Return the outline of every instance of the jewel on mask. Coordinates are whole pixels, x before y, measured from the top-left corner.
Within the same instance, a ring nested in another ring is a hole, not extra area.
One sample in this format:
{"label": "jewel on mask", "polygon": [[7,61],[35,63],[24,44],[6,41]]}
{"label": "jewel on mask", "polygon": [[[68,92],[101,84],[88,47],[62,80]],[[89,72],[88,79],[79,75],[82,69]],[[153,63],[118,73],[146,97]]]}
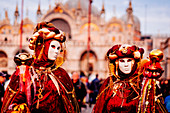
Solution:
{"label": "jewel on mask", "polygon": [[134,58],[137,59],[141,58],[139,57],[141,56],[139,51],[136,51],[132,54],[134,54]]}
{"label": "jewel on mask", "polygon": [[125,54],[129,51],[127,50],[130,45],[125,45],[127,44],[123,45],[122,45],[119,50],[120,51],[124,54]]}

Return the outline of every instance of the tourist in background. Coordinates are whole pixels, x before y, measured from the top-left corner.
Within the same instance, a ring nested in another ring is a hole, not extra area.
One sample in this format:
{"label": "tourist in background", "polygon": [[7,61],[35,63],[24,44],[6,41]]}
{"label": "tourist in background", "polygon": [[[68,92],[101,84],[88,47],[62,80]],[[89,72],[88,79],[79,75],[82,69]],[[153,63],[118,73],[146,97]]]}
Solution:
{"label": "tourist in background", "polygon": [[2,72],[0,72],[0,109],[1,109],[3,101],[4,91],[4,86],[6,78],[6,74],[5,74]]}
{"label": "tourist in background", "polygon": [[81,107],[85,107],[86,106],[84,102],[83,101],[83,100],[85,97],[87,93],[85,86],[81,80],[80,81],[80,76],[78,72],[73,72],[72,75],[72,79],[75,90],[76,96],[80,109],[81,111]]}
{"label": "tourist in background", "polygon": [[93,80],[92,81],[89,88],[91,91],[89,98],[90,98],[89,101],[90,101],[89,104],[91,107],[91,104],[95,104],[96,102],[96,98],[98,94],[100,87],[100,80],[98,78],[98,74],[96,74],[96,78]]}

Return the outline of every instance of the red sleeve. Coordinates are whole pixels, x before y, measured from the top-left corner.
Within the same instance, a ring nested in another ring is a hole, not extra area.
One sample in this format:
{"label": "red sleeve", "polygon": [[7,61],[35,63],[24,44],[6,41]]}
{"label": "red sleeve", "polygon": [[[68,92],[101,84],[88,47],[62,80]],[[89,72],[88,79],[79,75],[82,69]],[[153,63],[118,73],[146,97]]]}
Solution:
{"label": "red sleeve", "polygon": [[73,89],[73,85],[71,80],[68,74],[64,69],[59,67],[57,70],[53,71],[54,75],[57,77],[67,90],[72,91]]}

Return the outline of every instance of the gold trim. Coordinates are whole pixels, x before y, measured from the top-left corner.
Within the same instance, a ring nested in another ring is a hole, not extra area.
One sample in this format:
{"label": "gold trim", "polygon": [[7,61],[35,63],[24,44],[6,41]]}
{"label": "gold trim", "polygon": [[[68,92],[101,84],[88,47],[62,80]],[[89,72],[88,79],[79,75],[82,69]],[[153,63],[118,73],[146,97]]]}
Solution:
{"label": "gold trim", "polygon": [[10,91],[13,93],[17,93],[17,91],[15,91],[11,88],[10,88],[9,84],[7,87],[9,88],[9,92]]}

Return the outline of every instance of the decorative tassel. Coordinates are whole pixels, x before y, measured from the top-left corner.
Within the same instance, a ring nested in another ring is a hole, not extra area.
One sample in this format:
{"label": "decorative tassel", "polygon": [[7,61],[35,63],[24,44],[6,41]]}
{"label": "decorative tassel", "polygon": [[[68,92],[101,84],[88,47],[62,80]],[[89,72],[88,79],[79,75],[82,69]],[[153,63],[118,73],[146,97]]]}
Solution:
{"label": "decorative tassel", "polygon": [[115,73],[118,78],[119,78],[118,73],[118,60],[115,61],[116,67],[116,72]]}
{"label": "decorative tassel", "polygon": [[20,82],[19,87],[20,91],[24,92],[24,88],[25,90],[24,86],[25,78],[24,79],[25,73],[25,65],[20,65],[22,66],[18,66],[19,72]]}
{"label": "decorative tassel", "polygon": [[64,62],[64,61],[63,57],[59,56],[58,56],[55,62],[56,66],[56,69],[61,66]]}
{"label": "decorative tassel", "polygon": [[114,65],[111,63],[109,63],[109,70],[110,82],[110,87],[111,89],[113,85],[113,81],[111,75],[112,77],[112,73],[114,73]]}
{"label": "decorative tassel", "polygon": [[38,99],[36,107],[36,109],[39,109],[39,99]]}
{"label": "decorative tassel", "polygon": [[43,46],[38,57],[38,62],[41,58],[44,50],[44,44]]}
{"label": "decorative tassel", "polygon": [[39,92],[38,97],[37,105],[36,108],[39,109],[39,100],[43,98],[42,92],[42,88],[40,87],[38,91]]}

